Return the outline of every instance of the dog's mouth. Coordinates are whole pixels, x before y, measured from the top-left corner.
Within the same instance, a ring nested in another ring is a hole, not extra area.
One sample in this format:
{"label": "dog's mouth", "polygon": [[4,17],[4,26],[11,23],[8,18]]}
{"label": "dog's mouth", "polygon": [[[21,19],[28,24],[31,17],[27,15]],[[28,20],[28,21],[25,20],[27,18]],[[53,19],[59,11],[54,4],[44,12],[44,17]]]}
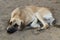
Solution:
{"label": "dog's mouth", "polygon": [[18,29],[18,25],[16,24],[11,27],[7,29],[7,33],[11,34],[17,31]]}

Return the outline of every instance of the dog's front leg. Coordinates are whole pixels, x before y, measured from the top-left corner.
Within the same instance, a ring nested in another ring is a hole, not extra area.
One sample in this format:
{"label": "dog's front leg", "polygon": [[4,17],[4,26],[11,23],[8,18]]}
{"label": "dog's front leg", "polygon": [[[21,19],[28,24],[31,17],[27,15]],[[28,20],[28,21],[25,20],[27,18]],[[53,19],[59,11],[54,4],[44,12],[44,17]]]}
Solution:
{"label": "dog's front leg", "polygon": [[35,34],[39,34],[40,32],[39,33],[40,27],[41,26],[37,23],[38,21],[38,19],[36,17],[31,24],[31,27],[34,28],[33,33]]}
{"label": "dog's front leg", "polygon": [[39,20],[35,17],[32,23],[31,22],[31,27],[36,28],[38,30],[40,30],[40,25],[36,22]]}

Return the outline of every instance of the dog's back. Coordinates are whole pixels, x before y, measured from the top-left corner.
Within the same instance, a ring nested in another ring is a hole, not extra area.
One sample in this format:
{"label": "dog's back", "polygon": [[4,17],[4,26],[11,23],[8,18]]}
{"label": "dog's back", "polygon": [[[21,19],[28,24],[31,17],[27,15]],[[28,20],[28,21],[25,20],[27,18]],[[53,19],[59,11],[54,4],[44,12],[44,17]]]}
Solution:
{"label": "dog's back", "polygon": [[26,6],[23,8],[19,8],[19,7],[15,9],[12,13],[12,14],[11,18],[16,17],[14,18],[18,17],[23,20],[28,24],[31,19],[32,21],[32,17],[35,16],[36,13],[40,13],[38,14],[42,16],[42,17],[49,14],[50,13],[46,13],[46,11],[50,11],[46,8],[42,7],[30,6]]}

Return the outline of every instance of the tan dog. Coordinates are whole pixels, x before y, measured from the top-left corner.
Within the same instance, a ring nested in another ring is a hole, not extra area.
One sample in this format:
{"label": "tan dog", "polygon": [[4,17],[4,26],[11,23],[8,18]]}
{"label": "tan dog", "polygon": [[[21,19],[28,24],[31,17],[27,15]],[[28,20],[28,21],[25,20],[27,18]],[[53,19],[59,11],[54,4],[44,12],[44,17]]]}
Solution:
{"label": "tan dog", "polygon": [[[19,7],[13,10],[12,15],[11,13],[11,18],[9,22],[10,26],[9,24],[9,27],[7,27],[7,31],[12,33],[18,29],[23,30],[26,26],[27,25],[31,22],[32,22],[30,26],[34,28],[43,29],[45,29],[49,27],[49,23],[51,25],[53,25],[54,21],[55,21],[55,19],[52,15],[52,14],[48,8],[42,7],[30,6],[27,6],[23,7],[19,8]],[[40,26],[37,22],[38,20],[41,21],[42,25],[43,23],[43,27],[40,28]]]}

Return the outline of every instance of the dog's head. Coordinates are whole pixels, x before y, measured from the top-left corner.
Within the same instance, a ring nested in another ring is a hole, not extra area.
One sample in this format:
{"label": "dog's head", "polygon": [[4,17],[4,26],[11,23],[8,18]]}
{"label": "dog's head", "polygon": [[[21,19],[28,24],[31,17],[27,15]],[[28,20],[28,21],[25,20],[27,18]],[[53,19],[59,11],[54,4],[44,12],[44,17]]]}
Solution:
{"label": "dog's head", "polygon": [[23,30],[25,26],[23,22],[21,22],[23,21],[18,18],[13,18],[9,20],[9,24],[7,28],[7,32],[9,33],[13,33],[18,30]]}

